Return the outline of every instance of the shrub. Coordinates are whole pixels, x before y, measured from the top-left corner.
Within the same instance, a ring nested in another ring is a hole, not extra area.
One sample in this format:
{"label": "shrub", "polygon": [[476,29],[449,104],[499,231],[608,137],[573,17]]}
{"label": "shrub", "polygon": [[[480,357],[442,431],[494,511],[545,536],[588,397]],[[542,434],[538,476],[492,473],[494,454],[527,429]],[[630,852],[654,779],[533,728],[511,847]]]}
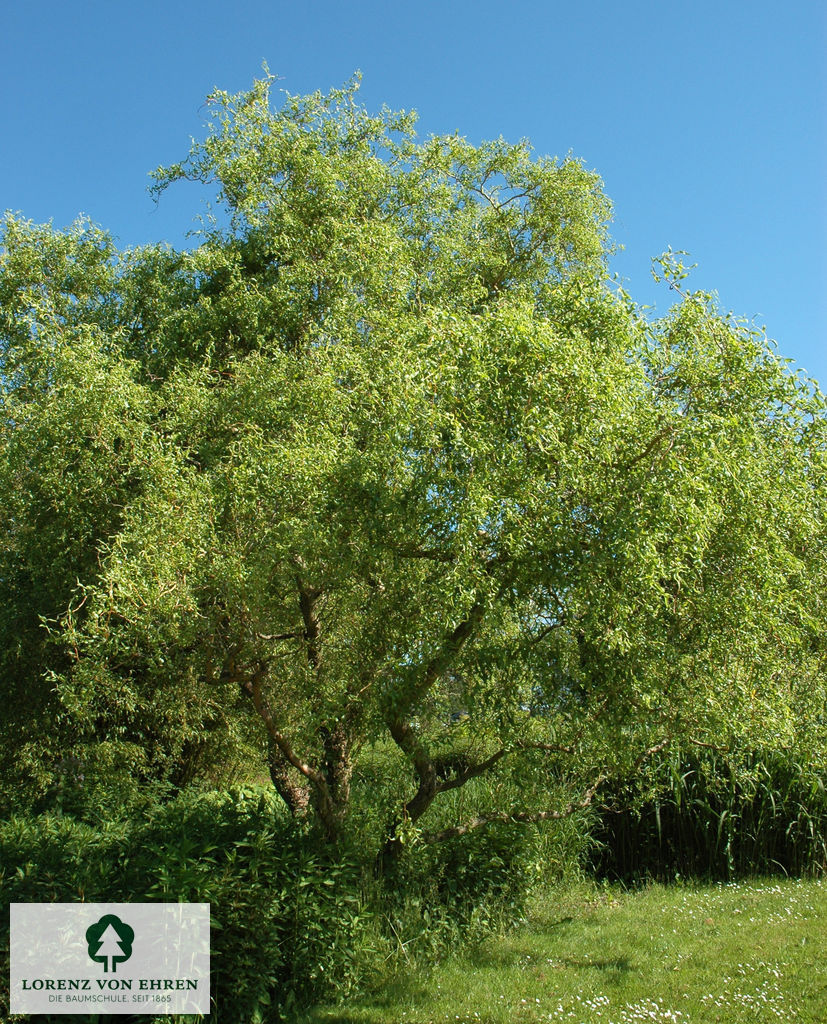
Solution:
{"label": "shrub", "polygon": [[[16,818],[0,825],[0,884],[5,902],[52,901],[194,901],[211,903],[212,989],[214,1020],[229,1024],[281,1019],[289,1007],[352,988],[360,980],[373,939],[371,916],[363,913],[363,875],[358,859],[343,851],[334,858],[320,854],[312,836],[281,816],[270,795],[249,788],[226,792],[182,796],[135,824],[120,823],[95,828],[67,817]],[[3,956],[8,957],[8,920],[1,921]],[[8,977],[7,962],[0,969],[4,985]]]}

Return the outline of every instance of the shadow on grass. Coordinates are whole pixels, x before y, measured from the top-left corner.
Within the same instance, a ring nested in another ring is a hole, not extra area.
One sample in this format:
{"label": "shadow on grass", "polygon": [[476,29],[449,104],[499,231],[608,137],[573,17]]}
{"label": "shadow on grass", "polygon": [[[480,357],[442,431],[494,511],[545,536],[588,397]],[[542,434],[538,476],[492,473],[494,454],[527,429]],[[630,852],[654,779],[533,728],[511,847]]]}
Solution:
{"label": "shadow on grass", "polygon": [[395,1019],[385,1015],[379,1016],[384,1011],[393,1010],[396,1015],[399,1005],[407,1004],[414,1005],[426,1002],[431,992],[427,978],[400,975],[384,984],[381,989],[361,993],[353,998],[353,1006],[349,1007],[345,1004],[337,1006],[323,1005],[308,1008],[298,1020],[296,1024],[365,1024],[369,1021]]}
{"label": "shadow on grass", "polygon": [[626,973],[632,970],[632,965],[626,957],[601,960],[588,960],[564,958],[558,958],[557,963],[569,968],[576,969],[585,969]]}
{"label": "shadow on grass", "polygon": [[[300,1024],[368,1024],[373,1021],[398,1020],[399,1006],[424,1007],[433,993],[426,979],[400,976],[387,984],[379,991],[362,995],[355,999],[353,1007],[328,1005],[311,1008],[300,1019]],[[627,957],[603,959],[584,959],[559,957],[550,969],[539,963],[535,967],[545,969],[553,976],[555,969],[588,972],[602,972],[605,976],[605,982],[611,985],[620,982],[621,977],[634,969]],[[521,962],[521,950],[512,948],[506,952],[498,954],[489,950],[481,949],[474,951],[466,957],[468,964],[478,968],[497,970],[506,967],[514,967]],[[392,1011],[394,1016],[387,1016]]]}

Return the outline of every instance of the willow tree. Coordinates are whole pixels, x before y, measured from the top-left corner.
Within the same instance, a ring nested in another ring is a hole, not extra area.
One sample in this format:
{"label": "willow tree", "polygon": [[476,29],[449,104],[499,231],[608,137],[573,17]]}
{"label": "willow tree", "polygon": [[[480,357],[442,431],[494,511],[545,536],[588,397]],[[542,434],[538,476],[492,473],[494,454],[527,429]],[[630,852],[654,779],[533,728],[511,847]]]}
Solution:
{"label": "willow tree", "polygon": [[[825,424],[821,394],[788,370],[763,337],[719,311],[711,295],[687,293],[664,319],[651,323],[607,277],[609,205],[598,178],[575,160],[536,159],[527,144],[471,143],[458,136],[416,139],[413,115],[363,110],[354,87],[270,104],[270,78],[243,95],[212,94],[210,131],[182,163],[155,172],[156,192],[187,179],[213,189],[223,210],[188,252],[156,247],[119,252],[105,235],[82,223],[66,233],[7,218],[2,261],[2,488],[3,684],[9,693],[7,743],[16,767],[47,787],[60,765],[186,779],[212,742],[232,748],[258,729],[272,782],[294,815],[312,815],[331,842],[347,827],[353,768],[370,744],[395,746],[410,788],[387,832],[391,852],[403,828],[414,827],[440,795],[509,766],[522,773],[525,804],[484,808],[431,839],[501,819],[542,820],[588,802],[603,781],[673,741],[719,744],[771,735],[781,744],[823,727],[822,601]],[[550,802],[547,781],[563,769],[575,773],[584,787],[567,808]],[[666,257],[662,271],[680,288],[681,266]]]}

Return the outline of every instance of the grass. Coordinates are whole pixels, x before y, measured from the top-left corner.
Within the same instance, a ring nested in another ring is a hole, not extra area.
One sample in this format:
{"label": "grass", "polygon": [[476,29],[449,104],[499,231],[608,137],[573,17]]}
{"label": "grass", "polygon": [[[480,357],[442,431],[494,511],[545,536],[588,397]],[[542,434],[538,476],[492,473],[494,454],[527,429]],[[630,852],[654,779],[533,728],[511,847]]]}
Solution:
{"label": "grass", "polygon": [[632,892],[583,886],[548,896],[534,908],[522,928],[488,940],[471,953],[446,962],[425,975],[413,968],[371,995],[342,1005],[319,1007],[300,1019],[302,1024],[513,1024],[557,1021],[575,1024],[631,1024],[638,1021],[701,1024],[780,1021],[819,1024],[827,1023],[827,881],[769,880],[711,886],[655,886]]}

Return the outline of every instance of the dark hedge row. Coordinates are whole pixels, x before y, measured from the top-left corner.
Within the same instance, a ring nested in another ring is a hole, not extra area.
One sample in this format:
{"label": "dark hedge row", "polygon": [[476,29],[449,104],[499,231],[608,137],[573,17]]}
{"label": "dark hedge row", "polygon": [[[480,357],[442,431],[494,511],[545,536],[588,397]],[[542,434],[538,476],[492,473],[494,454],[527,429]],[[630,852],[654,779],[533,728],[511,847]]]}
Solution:
{"label": "dark hedge row", "polygon": [[827,872],[827,792],[824,771],[776,751],[746,754],[737,764],[710,753],[704,755],[665,757],[656,768],[654,780],[643,789],[639,779],[630,779],[605,794],[607,806],[593,828],[592,869],[598,876],[632,883],[648,878],[667,882],[679,877],[724,880],[758,874],[815,875]]}

